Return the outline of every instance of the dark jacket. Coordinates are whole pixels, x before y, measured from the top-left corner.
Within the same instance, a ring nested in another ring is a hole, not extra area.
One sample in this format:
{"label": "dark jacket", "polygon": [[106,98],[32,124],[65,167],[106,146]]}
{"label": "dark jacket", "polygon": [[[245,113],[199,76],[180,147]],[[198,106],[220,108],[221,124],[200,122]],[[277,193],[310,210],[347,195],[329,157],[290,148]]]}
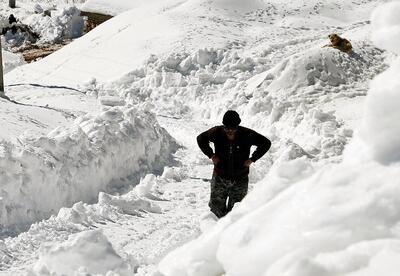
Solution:
{"label": "dark jacket", "polygon": [[[263,156],[269,149],[271,145],[271,141],[262,135],[250,129],[239,126],[237,131],[235,140],[231,143],[228,139],[223,126],[216,126],[200,134],[197,138],[198,145],[204,154],[211,158],[214,153],[220,160],[214,167],[214,173],[224,178],[233,179],[248,175],[249,171],[248,167],[244,166],[244,162],[249,159],[251,145],[257,147],[250,159],[254,162]],[[210,142],[214,142],[215,154],[210,146]]]}

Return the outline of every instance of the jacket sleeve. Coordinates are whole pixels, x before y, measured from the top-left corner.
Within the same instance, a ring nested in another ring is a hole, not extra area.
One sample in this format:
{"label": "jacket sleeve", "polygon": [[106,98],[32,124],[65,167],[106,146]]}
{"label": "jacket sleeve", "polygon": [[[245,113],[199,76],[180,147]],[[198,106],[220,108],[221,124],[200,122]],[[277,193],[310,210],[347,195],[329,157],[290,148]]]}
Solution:
{"label": "jacket sleeve", "polygon": [[271,146],[271,142],[269,139],[262,135],[254,131],[253,131],[252,135],[253,137],[252,142],[253,140],[253,145],[255,145],[257,147],[255,151],[253,153],[251,158],[250,159],[254,162],[255,162],[259,159],[269,150]]}
{"label": "jacket sleeve", "polygon": [[215,134],[216,128],[214,127],[204,132],[197,136],[197,142],[202,152],[210,158],[214,153],[209,143],[215,141]]}

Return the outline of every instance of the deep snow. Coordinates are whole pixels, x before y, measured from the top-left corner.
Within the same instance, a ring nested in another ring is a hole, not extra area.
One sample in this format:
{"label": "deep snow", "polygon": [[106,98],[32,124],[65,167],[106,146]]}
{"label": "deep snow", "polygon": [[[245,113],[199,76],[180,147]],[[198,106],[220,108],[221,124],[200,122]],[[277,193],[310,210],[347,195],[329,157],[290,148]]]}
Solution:
{"label": "deep snow", "polygon": [[[34,224],[16,237],[6,237],[0,244],[0,275],[22,275],[27,271],[33,275],[102,273],[135,273],[143,275],[376,275],[388,266],[397,273],[398,191],[398,130],[394,127],[400,116],[396,108],[398,63],[396,59],[399,24],[396,14],[398,3],[378,9],[369,21],[371,12],[379,3],[375,1],[284,3],[280,1],[212,1],[171,1],[145,3],[112,19],[58,52],[36,63],[20,67],[6,75],[7,95],[18,102],[45,107],[46,116],[37,119],[36,127],[14,144],[13,138],[30,125],[29,121],[5,137],[1,169],[8,184],[4,189],[2,182],[3,225],[22,225],[54,214],[48,219]],[[227,108],[235,109],[241,114],[243,124],[268,136],[274,142],[270,152],[251,167],[251,193],[225,218],[216,223],[207,211],[208,179],[211,173],[210,161],[197,150],[195,135],[220,121]],[[355,52],[351,56],[323,46],[330,32],[337,32],[351,39]],[[2,100],[1,105],[13,108],[2,116],[6,129],[22,119],[12,115],[23,107]],[[14,207],[13,202],[26,198],[29,193],[29,203]],[[32,106],[26,116],[31,119],[38,107]],[[161,176],[154,175],[163,165],[168,165]],[[103,257],[105,261],[100,268],[92,264]],[[42,181],[35,181],[40,171],[46,173]],[[42,199],[45,193],[52,195],[50,202]],[[43,135],[60,123],[62,128]],[[101,251],[101,255],[92,255],[90,248]],[[132,190],[119,196],[120,188]],[[60,179],[63,186],[54,185],[54,179]],[[8,212],[18,213],[11,221]],[[17,191],[13,189],[15,182],[22,188]],[[175,140],[183,146],[177,151]],[[139,181],[138,177],[153,172]],[[168,159],[173,151],[175,160]],[[181,248],[173,249],[192,239]],[[103,192],[109,183],[108,193]]]}
{"label": "deep snow", "polygon": [[[286,168],[273,168],[265,180],[260,182],[257,187],[236,209],[213,228],[192,242],[171,253],[161,262],[159,269],[163,275],[355,275],[396,275],[399,269],[398,262],[398,224],[400,219],[398,210],[399,158],[398,130],[395,126],[400,114],[396,106],[399,87],[398,79],[393,75],[399,73],[398,58],[389,69],[374,79],[367,97],[365,116],[361,123],[361,127],[343,155],[343,160],[340,164],[327,166],[315,172],[310,169],[305,159],[298,159],[282,165]],[[372,16],[373,38],[376,44],[385,49],[399,54],[400,49],[398,44],[394,44],[400,33],[400,22],[396,14],[400,8],[399,3],[390,3],[377,9]]]}

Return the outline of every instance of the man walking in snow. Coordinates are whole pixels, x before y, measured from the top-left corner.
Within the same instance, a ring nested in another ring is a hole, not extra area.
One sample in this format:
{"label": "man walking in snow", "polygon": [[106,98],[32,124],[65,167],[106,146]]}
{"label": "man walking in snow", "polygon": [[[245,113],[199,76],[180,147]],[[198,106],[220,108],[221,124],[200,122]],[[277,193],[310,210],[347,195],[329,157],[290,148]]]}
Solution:
{"label": "man walking in snow", "polygon": [[[248,177],[250,165],[255,162],[260,158],[269,150],[271,143],[269,139],[251,129],[239,126],[241,120],[238,113],[232,110],[228,110],[223,117],[223,125],[214,127],[200,134],[197,138],[198,144],[203,153],[209,157],[214,164],[213,176],[211,182],[211,192],[209,206],[212,212],[219,218],[225,216],[233,207],[236,202],[240,202],[245,196],[248,190]],[[250,158],[250,149],[252,145],[257,147]],[[215,153],[210,146],[210,142],[214,143]]]}

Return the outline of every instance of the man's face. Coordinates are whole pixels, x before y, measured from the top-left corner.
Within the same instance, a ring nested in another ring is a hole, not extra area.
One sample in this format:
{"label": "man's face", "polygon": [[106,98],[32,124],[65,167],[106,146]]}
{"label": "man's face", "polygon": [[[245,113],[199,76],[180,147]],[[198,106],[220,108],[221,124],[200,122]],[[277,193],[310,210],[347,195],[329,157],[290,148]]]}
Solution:
{"label": "man's face", "polygon": [[237,127],[224,127],[224,130],[229,140],[234,140],[236,135],[237,129]]}

